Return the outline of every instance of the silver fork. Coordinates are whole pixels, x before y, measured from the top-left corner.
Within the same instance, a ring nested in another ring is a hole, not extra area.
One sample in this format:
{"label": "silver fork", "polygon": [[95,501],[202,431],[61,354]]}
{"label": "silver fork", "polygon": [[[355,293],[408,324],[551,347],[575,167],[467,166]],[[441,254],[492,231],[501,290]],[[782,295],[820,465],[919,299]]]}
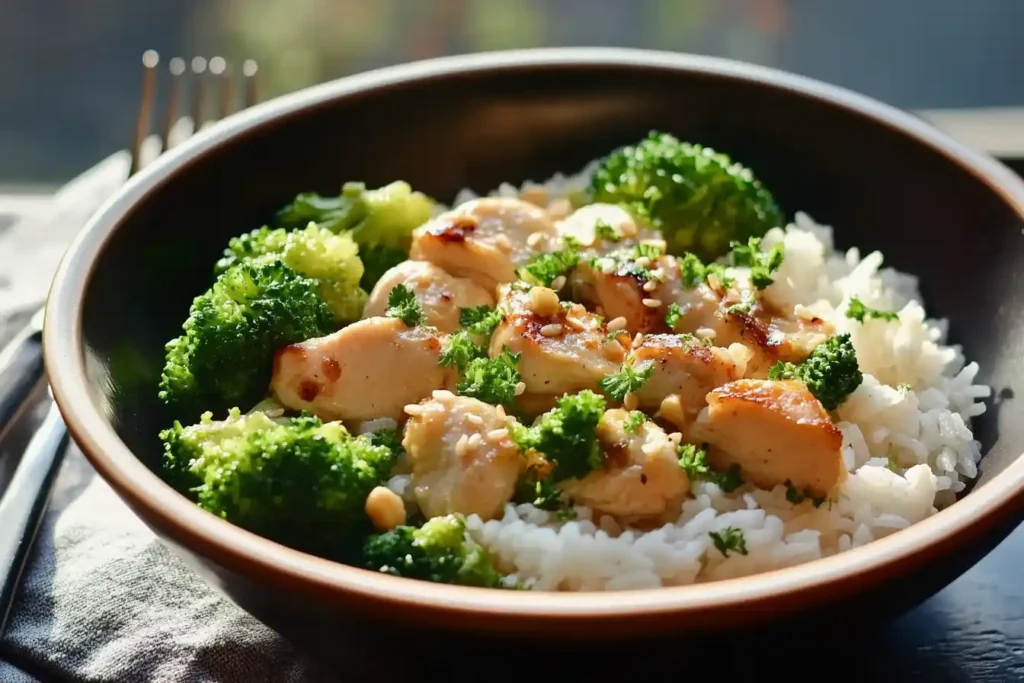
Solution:
{"label": "silver fork", "polygon": [[[256,63],[246,59],[241,68],[243,95],[238,97],[236,79],[230,64],[222,57],[194,57],[189,65],[180,57],[169,60],[166,106],[159,133],[151,133],[151,121],[156,95],[160,58],[156,51],[150,50],[143,54],[143,77],[136,131],[130,148],[131,162],[128,175],[132,176],[158,156],[209,124],[235,111],[239,98],[243,109],[256,103]],[[0,494],[0,639],[9,618],[17,587],[66,449],[68,434],[59,413],[51,399],[48,413],[21,456],[10,483]],[[31,320],[0,353],[0,437],[28,411],[30,400],[44,375],[41,343],[43,312],[40,308]],[[191,86],[190,116],[179,116],[181,92],[186,84]],[[216,114],[210,116],[211,95],[215,97]]]}

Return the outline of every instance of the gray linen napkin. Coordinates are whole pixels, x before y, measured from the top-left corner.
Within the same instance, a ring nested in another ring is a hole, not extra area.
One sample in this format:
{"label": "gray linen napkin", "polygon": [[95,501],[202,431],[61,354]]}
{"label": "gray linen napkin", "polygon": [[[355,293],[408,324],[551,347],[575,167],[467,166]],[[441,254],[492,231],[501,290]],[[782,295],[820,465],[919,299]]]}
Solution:
{"label": "gray linen napkin", "polygon": [[[282,638],[207,586],[154,537],[96,473],[78,449],[72,445],[58,478],[56,489],[21,584],[10,625],[0,641],[0,683],[23,683],[27,681],[263,681],[284,682],[318,680],[310,663],[295,653]],[[63,190],[52,208],[38,202],[0,200],[0,347],[4,345],[38,307],[62,251],[91,208],[123,181],[127,159],[123,154],[109,158]],[[0,447],[0,469],[17,456],[18,440],[7,435]]]}
{"label": "gray linen napkin", "polygon": [[[51,506],[37,540],[17,598],[11,623],[0,645],[0,657],[43,680],[100,681],[242,681],[291,682],[321,680],[309,662],[295,652],[282,638],[206,585],[155,538],[94,471],[77,447],[71,447],[58,480]],[[0,682],[36,680],[0,665]]]}

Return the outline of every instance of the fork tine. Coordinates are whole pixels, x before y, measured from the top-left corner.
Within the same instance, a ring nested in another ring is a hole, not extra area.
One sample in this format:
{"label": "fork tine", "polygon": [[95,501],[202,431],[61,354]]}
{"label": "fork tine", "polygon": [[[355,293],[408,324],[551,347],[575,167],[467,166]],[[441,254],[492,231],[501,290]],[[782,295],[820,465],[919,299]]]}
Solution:
{"label": "fork tine", "polygon": [[162,151],[167,151],[171,146],[171,140],[172,130],[177,119],[177,113],[180,84],[185,68],[185,61],[178,56],[169,60],[169,70],[170,74],[166,107],[161,143]]}
{"label": "fork tine", "polygon": [[131,150],[131,163],[129,174],[132,175],[140,168],[142,148],[149,131],[151,119],[151,113],[155,90],[156,68],[159,62],[159,54],[154,50],[147,50],[142,56],[143,68],[143,82],[135,138]]}
{"label": "fork tine", "polygon": [[193,58],[191,66],[192,68],[192,116],[193,132],[198,132],[202,124],[204,115],[205,97],[204,77],[207,69],[207,61],[204,57],[198,56]]}
{"label": "fork tine", "polygon": [[[218,60],[218,72],[219,80],[218,85],[219,95],[218,102],[217,119],[220,120],[228,116],[233,110],[235,99],[233,89],[234,81],[232,65],[226,63],[221,57],[216,57],[215,60]],[[210,60],[212,65],[214,60]]]}
{"label": "fork tine", "polygon": [[253,59],[244,60],[243,67],[243,74],[245,85],[245,94],[244,107],[247,108],[252,106],[257,103],[258,97],[257,82],[256,77],[258,69],[257,63]]}

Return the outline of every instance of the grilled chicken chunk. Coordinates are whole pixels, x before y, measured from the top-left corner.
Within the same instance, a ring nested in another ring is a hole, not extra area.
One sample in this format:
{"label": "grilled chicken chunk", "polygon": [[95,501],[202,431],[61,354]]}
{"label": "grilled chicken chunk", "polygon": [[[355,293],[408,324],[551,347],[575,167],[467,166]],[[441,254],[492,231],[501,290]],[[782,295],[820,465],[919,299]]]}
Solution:
{"label": "grilled chicken chunk", "polygon": [[713,467],[723,470],[738,464],[744,478],[759,487],[768,489],[788,482],[798,490],[817,497],[828,496],[845,472],[841,455],[842,433],[832,423],[826,411],[801,382],[745,379],[730,383],[708,394],[708,407],[700,413],[691,430],[691,439],[709,444],[709,459]]}
{"label": "grilled chicken chunk", "polygon": [[470,279],[455,277],[430,262],[409,260],[389,269],[377,283],[370,294],[363,313],[364,318],[383,316],[387,308],[388,295],[397,285],[403,285],[411,290],[421,305],[426,316],[426,323],[444,332],[454,332],[459,326],[460,308],[494,305],[494,298],[488,291]]}
{"label": "grilled chicken chunk", "polygon": [[691,487],[679,461],[677,445],[659,426],[650,421],[645,421],[635,433],[626,432],[625,425],[629,412],[619,409],[606,411],[596,433],[604,448],[604,468],[594,471],[579,480],[568,480],[562,484],[562,490],[575,502],[628,523],[658,523],[677,514],[682,500]]}
{"label": "grilled chicken chunk", "polygon": [[357,322],[330,335],[287,346],[279,350],[275,357],[271,387],[280,404],[294,410],[307,410],[326,420],[362,421],[377,418],[402,419],[404,406],[430,395],[433,390],[443,388],[454,382],[454,371],[438,365],[438,358],[443,345],[437,334],[423,327],[408,328],[398,319],[376,317]]}
{"label": "grilled chicken chunk", "polygon": [[[771,366],[778,361],[798,363],[806,359],[814,347],[828,339],[835,330],[830,324],[819,318],[805,319],[790,311],[785,311],[754,295],[748,283],[743,282],[727,291],[716,280],[714,288],[703,282],[692,288],[686,288],[679,278],[670,276],[659,293],[665,305],[676,303],[681,314],[673,329],[677,332],[694,334],[711,339],[715,345],[724,348],[737,343],[747,347],[751,352],[744,377],[766,379]],[[752,303],[743,306],[744,297],[755,297]]]}
{"label": "grilled chicken chunk", "polygon": [[594,259],[584,259],[574,271],[571,281],[573,297],[596,309],[599,307],[608,320],[625,318],[625,328],[631,335],[640,332],[670,332],[664,320],[666,303],[659,298],[665,286],[663,282],[669,275],[666,265],[674,263],[671,256],[642,256],[635,243],[627,246],[618,245],[615,250]]}
{"label": "grilled chicken chunk", "polygon": [[[611,204],[595,203],[579,208],[570,215],[556,224],[559,237],[575,239],[586,252],[588,256],[595,256],[607,253],[620,247],[623,240],[654,239],[659,234],[647,228],[641,228],[627,211],[619,206]],[[609,228],[613,234],[598,234]]]}
{"label": "grilled chicken chunk", "polygon": [[690,419],[706,405],[706,396],[711,390],[742,377],[743,369],[737,366],[736,359],[728,349],[709,346],[691,335],[659,334],[655,335],[645,335],[641,344],[630,351],[626,361],[636,368],[652,366],[651,376],[636,393],[640,408],[649,411],[658,409],[665,398],[671,395],[678,396],[684,415]]}
{"label": "grilled chicken chunk", "polygon": [[535,254],[530,245],[532,234],[539,233],[541,237],[555,237],[557,233],[553,222],[545,211],[523,200],[514,198],[482,198],[472,200],[444,213],[415,230],[410,255],[411,259],[430,261],[455,276],[469,278],[489,291],[493,291],[498,284],[516,281],[516,268],[527,263]]}
{"label": "grilled chicken chunk", "polygon": [[607,339],[607,331],[600,319],[578,303],[565,310],[554,291],[543,287],[505,286],[500,288],[498,305],[504,317],[492,336],[489,352],[492,358],[498,356],[506,346],[512,353],[521,354],[518,369],[525,386],[525,399],[534,409],[552,406],[557,396],[586,389],[596,390],[598,379],[617,371],[626,351],[619,342]]}
{"label": "grilled chicken chunk", "polygon": [[403,444],[411,464],[412,485],[420,510],[429,518],[453,513],[476,514],[485,520],[499,516],[514,493],[522,464],[520,452],[509,434],[505,418],[495,407],[472,398],[457,396],[447,391],[436,391],[431,398],[405,408],[410,417],[405,427]]}

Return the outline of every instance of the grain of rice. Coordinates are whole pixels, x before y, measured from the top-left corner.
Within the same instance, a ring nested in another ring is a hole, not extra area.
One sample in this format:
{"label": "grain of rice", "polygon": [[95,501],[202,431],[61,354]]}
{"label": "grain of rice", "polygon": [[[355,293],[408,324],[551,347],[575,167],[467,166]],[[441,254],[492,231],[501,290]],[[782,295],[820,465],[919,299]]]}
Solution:
{"label": "grain of rice", "polygon": [[455,398],[455,395],[451,391],[447,390],[435,390],[431,393],[433,398],[439,400],[451,400]]}
{"label": "grain of rice", "polygon": [[515,395],[518,396],[522,395],[526,390],[526,386],[525,382],[519,382],[515,388]]}
{"label": "grain of rice", "polygon": [[542,326],[540,329],[540,334],[546,337],[555,337],[561,335],[563,332],[563,325],[556,323],[551,323]]}
{"label": "grain of rice", "polygon": [[649,308],[657,308],[661,306],[663,302],[659,299],[651,298],[646,298],[641,301],[643,305]]}
{"label": "grain of rice", "polygon": [[645,282],[642,287],[643,291],[648,292],[653,292],[658,287],[658,283],[654,280],[650,280]]}
{"label": "grain of rice", "polygon": [[645,268],[649,267],[651,263],[648,257],[641,256],[635,259],[635,264],[641,268]]}
{"label": "grain of rice", "polygon": [[418,404],[409,404],[403,407],[403,411],[407,414],[411,416],[416,416],[420,415],[425,411],[424,407]]}
{"label": "grain of rice", "polygon": [[471,413],[467,413],[466,418],[471,424],[478,425],[483,425],[483,418],[478,415]]}
{"label": "grain of rice", "polygon": [[500,405],[495,406],[495,411],[499,419],[504,420],[508,417],[507,416],[504,406]]}
{"label": "grain of rice", "polygon": [[466,434],[462,434],[456,442],[455,451],[457,457],[462,458],[466,457],[468,448],[469,438]]}
{"label": "grain of rice", "polygon": [[488,440],[493,441],[500,441],[509,435],[508,428],[498,428],[488,432],[487,436]]}
{"label": "grain of rice", "polygon": [[631,411],[636,410],[639,404],[638,398],[634,392],[629,392],[624,395],[623,404],[626,409]]}
{"label": "grain of rice", "polygon": [[551,287],[552,289],[557,291],[562,289],[566,283],[566,279],[564,275],[557,276],[552,282]]}
{"label": "grain of rice", "polygon": [[639,332],[635,336],[632,343],[633,347],[638,347],[642,345],[644,340],[644,334]]}
{"label": "grain of rice", "polygon": [[495,239],[495,244],[498,248],[500,250],[506,253],[512,252],[513,246],[508,237],[504,234],[498,234]]}
{"label": "grain of rice", "polygon": [[476,450],[480,446],[482,442],[482,436],[478,433],[474,433],[469,436],[467,441],[466,446],[468,450]]}

